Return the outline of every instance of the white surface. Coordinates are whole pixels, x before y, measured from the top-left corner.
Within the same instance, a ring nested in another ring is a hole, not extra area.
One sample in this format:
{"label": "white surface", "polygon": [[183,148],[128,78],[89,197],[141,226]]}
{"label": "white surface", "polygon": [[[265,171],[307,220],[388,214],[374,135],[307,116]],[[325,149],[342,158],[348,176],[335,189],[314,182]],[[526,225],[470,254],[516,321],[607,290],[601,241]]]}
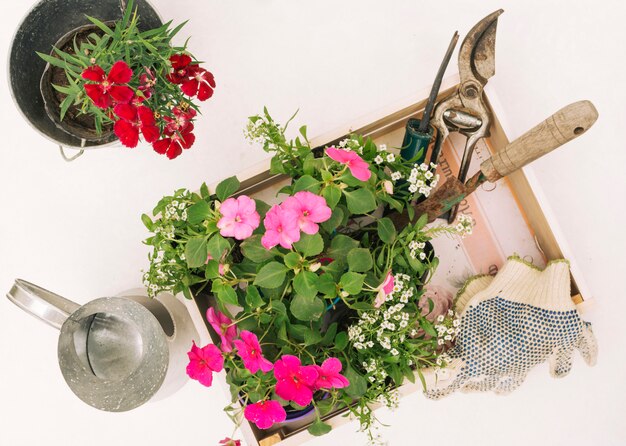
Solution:
{"label": "white surface", "polygon": [[[297,124],[306,123],[312,136],[407,97],[430,84],[453,30],[464,36],[472,25],[493,10],[504,7],[497,33],[496,75],[490,82],[502,104],[512,139],[566,104],[582,98],[594,101],[601,118],[589,133],[532,166],[535,175],[596,300],[589,314],[600,344],[598,366],[589,369],[577,357],[571,375],[559,381],[550,378],[545,366],[533,373],[522,388],[508,397],[457,394],[437,403],[416,395],[406,398],[397,412],[380,414],[392,427],[382,431],[392,445],[422,444],[625,444],[626,370],[622,308],[625,237],[623,227],[626,160],[623,139],[626,96],[622,85],[626,7],[622,1],[564,1],[402,2],[177,1],[153,0],[163,17],[190,21],[180,36],[192,35],[191,49],[215,74],[219,86],[214,99],[204,105],[195,146],[173,163],[154,154],[149,147],[94,150],[70,165],[62,160],[54,146],[30,129],[13,106],[4,80],[0,88],[3,132],[0,168],[1,211],[0,228],[0,292],[8,291],[14,278],[23,277],[80,303],[140,285],[140,269],[146,265],[145,233],[139,218],[163,195],[179,187],[197,188],[202,181],[213,182],[262,160],[265,154],[248,146],[241,137],[246,118],[266,105],[282,121],[300,107]],[[79,401],[66,386],[56,364],[56,331],[20,311],[6,299],[0,299],[0,445],[132,445],[213,444],[231,433],[227,418],[220,410],[226,400],[221,390],[190,383],[173,397],[123,414],[100,413]],[[10,37],[33,1],[1,1],[2,41],[0,60],[6,61]],[[353,422],[309,444],[363,443]]]}

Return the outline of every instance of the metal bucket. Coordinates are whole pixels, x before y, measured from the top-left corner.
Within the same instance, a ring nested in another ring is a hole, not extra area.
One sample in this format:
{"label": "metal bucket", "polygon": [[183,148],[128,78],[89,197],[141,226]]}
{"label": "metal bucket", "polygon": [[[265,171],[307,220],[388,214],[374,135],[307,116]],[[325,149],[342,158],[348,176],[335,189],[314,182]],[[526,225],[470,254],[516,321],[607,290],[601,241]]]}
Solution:
{"label": "metal bucket", "polygon": [[[125,0],[41,0],[29,11],[18,27],[14,36],[9,54],[8,75],[11,94],[19,110],[29,123],[41,134],[59,145],[63,155],[63,147],[84,150],[82,149],[102,147],[103,143],[91,142],[69,134],[58,127],[46,112],[40,89],[40,80],[47,64],[35,52],[49,53],[56,42],[70,30],[92,23],[87,20],[86,15],[97,18],[102,21],[113,21],[121,19],[126,5]],[[145,0],[134,0],[140,17],[140,28],[146,30],[161,26],[162,22],[155,9]]]}
{"label": "metal bucket", "polygon": [[162,293],[153,300],[142,294],[142,290],[133,290],[116,297],[107,297],[96,299],[82,306],[26,281],[17,279],[6,297],[27,312],[60,330],[58,345],[58,360],[61,371],[69,387],[81,400],[100,410],[118,412],[131,410],[150,400],[166,397],[182,387],[189,380],[184,370],[188,360],[187,353],[193,342],[199,343],[200,339],[185,305],[170,294]]}

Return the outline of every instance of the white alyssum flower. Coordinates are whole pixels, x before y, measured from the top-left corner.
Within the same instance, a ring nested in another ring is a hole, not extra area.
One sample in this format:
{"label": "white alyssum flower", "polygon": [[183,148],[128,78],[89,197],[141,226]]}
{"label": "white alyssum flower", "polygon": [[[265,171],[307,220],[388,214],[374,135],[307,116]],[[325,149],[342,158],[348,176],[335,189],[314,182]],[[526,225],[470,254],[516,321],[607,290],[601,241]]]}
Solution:
{"label": "white alyssum flower", "polygon": [[386,157],[387,162],[391,162],[390,163],[395,161],[395,155],[390,153]]}
{"label": "white alyssum flower", "polygon": [[379,155],[378,155],[374,158],[374,162],[377,164],[381,164],[383,162],[383,158]]}

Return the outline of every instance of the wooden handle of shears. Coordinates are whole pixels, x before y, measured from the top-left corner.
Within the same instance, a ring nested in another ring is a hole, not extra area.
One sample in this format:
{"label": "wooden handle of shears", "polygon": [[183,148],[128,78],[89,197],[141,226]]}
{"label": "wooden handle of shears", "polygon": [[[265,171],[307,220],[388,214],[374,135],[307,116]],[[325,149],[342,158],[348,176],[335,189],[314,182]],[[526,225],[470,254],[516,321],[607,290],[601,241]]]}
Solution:
{"label": "wooden handle of shears", "polygon": [[493,182],[526,165],[586,132],[595,122],[598,117],[598,112],[592,103],[586,99],[571,104],[561,109],[508,145],[494,154],[480,165],[480,169],[488,180]]}

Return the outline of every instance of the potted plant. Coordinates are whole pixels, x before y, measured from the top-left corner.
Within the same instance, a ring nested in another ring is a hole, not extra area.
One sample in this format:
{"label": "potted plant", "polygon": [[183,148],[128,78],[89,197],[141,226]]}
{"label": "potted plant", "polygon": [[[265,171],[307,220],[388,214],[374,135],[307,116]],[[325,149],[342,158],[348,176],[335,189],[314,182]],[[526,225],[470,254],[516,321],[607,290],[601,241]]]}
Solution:
{"label": "potted plant", "polygon": [[126,147],[135,148],[142,137],[158,153],[173,159],[194,144],[194,121],[200,109],[194,100],[205,101],[213,95],[215,82],[213,74],[200,66],[197,60],[186,51],[186,46],[172,46],[172,39],[183,27],[184,23],[172,28],[171,22],[146,30],[142,29],[140,18],[130,0],[122,17],[119,21],[105,23],[94,17],[88,17],[90,24],[70,31],[58,41],[50,54],[37,53],[48,64],[41,79],[41,91],[48,115],[60,128],[78,137],[94,142],[105,143],[117,138]]}
{"label": "potted plant", "polygon": [[189,353],[188,375],[205,385],[212,385],[212,373],[225,369],[234,403],[226,409],[238,423],[242,415],[262,430],[289,419],[289,411],[314,411],[314,420],[308,431],[318,436],[331,430],[321,417],[344,405],[358,418],[373,440],[374,415],[368,406],[377,401],[390,406],[397,404],[397,388],[406,379],[413,381],[423,368],[442,365],[441,354],[454,337],[458,322],[448,303],[436,302],[436,294],[424,295],[424,286],[438,262],[427,242],[436,235],[463,235],[471,232],[471,220],[463,215],[455,226],[425,226],[426,216],[403,228],[396,228],[386,213],[407,210],[437,184],[434,167],[401,158],[391,151],[355,134],[335,146],[312,150],[303,126],[296,140],[287,140],[284,128],[265,113],[251,118],[246,134],[274,156],[271,161],[272,172],[290,175],[291,183],[279,190],[280,203],[271,205],[237,193],[240,183],[234,176],[221,182],[213,193],[203,184],[198,194],[182,189],[160,200],[153,212],[155,219],[143,214],[143,222],[154,235],[145,241],[153,248],[144,281],[153,296],[163,290],[181,292],[189,298],[206,287],[216,299],[206,314],[218,342],[203,347],[194,345]]}

